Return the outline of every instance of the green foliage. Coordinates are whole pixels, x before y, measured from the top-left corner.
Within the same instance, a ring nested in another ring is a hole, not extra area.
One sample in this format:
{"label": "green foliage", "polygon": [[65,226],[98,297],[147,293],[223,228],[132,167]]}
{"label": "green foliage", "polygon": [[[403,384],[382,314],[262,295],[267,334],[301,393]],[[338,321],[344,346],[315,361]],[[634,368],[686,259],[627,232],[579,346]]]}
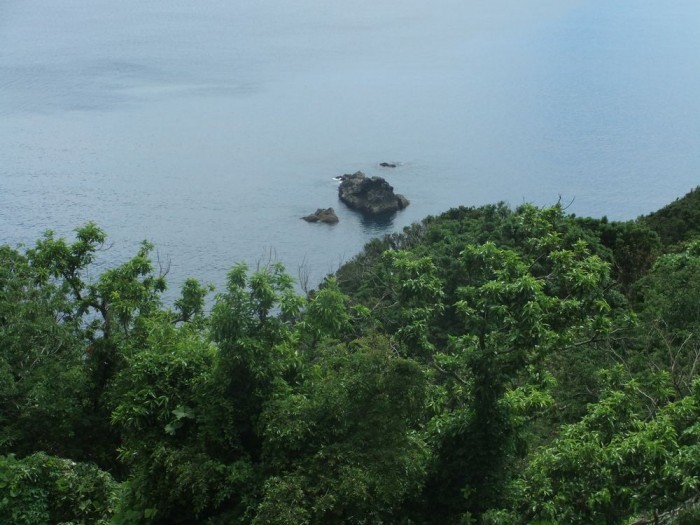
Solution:
{"label": "green foliage", "polygon": [[4,245],[0,250],[0,453],[14,452],[24,455],[40,450],[78,458],[85,456],[81,446],[75,442],[86,408],[88,377],[83,364],[83,346],[77,324],[71,315],[72,305],[57,284],[46,282],[42,273],[30,264],[26,257]]}
{"label": "green foliage", "polygon": [[[160,302],[166,282],[150,262],[151,245],[145,242],[131,260],[96,275],[93,267],[107,236],[93,223],[78,229],[72,243],[48,233],[26,252],[0,246],[0,455],[0,521],[4,523],[247,524],[403,523],[408,524],[625,523],[633,519],[692,520],[700,482],[700,366],[699,322],[700,246],[692,242],[663,255],[654,220],[619,223],[568,216],[561,207],[460,207],[368,244],[364,251],[304,298],[279,263],[250,272],[243,264],[235,265],[207,315],[204,301],[211,288],[189,278],[171,311]],[[91,460],[124,481],[120,486]]]}
{"label": "green foliage", "polygon": [[625,379],[620,368],[608,376],[612,383],[599,402],[590,406],[588,414],[579,422],[564,427],[559,437],[552,444],[538,450],[525,471],[522,479],[515,484],[518,495],[517,504],[524,522],[540,520],[556,523],[586,524],[593,523],[623,523],[632,515],[659,511],[674,507],[677,503],[696,493],[699,487],[700,461],[700,436],[698,426],[700,383],[696,384],[695,394],[676,401],[668,401],[669,386],[662,381],[657,392],[643,392],[635,380]]}
{"label": "green foliage", "polygon": [[[218,295],[209,321],[174,327],[168,315],[144,323],[145,338],[139,339],[110,393],[115,402],[111,418],[124,437],[120,455],[131,471],[124,502],[118,514],[118,522],[123,524],[212,522],[248,523],[261,483],[259,469],[262,441],[258,420],[265,403],[282,377],[294,370],[298,360],[291,343],[295,340],[293,329],[304,302],[294,293],[293,283],[279,264],[249,275],[244,264],[231,269],[226,293]],[[203,325],[210,326],[210,333],[200,331]]]}
{"label": "green foliage", "polygon": [[[105,404],[104,392],[122,366],[126,348],[138,347],[140,338],[146,337],[145,329],[149,319],[164,315],[159,295],[165,290],[165,278],[155,272],[150,256],[153,246],[145,241],[133,258],[92,278],[91,267],[106,241],[105,233],[91,222],[77,229],[74,243],[57,237],[50,231],[22,256],[3,246],[2,274],[8,283],[0,303],[7,304],[7,328],[0,336],[12,340],[3,354],[5,364],[0,369],[15,379],[15,387],[27,385],[13,393],[13,418],[16,423],[31,419],[24,433],[31,432],[38,438],[35,442],[40,449],[80,459],[90,459],[105,467],[116,469],[115,449],[118,438],[109,424],[110,415]],[[192,281],[188,281],[183,291],[183,299],[176,305],[187,319],[201,320],[204,290]],[[15,452],[26,453],[26,445],[33,442],[21,434],[5,438],[11,442]],[[37,371],[35,376],[19,370],[20,363],[8,363],[11,355],[20,355]],[[11,301],[23,305],[22,309],[8,307]]]}
{"label": "green foliage", "polygon": [[417,434],[411,431],[419,417],[423,403],[425,384],[423,372],[416,363],[394,356],[386,339],[374,338],[327,349],[327,354],[313,365],[298,388],[281,390],[263,413],[266,468],[276,473],[266,482],[255,524],[276,523],[329,523],[394,522],[403,499],[418,492],[424,472],[427,450]]}
{"label": "green foliage", "polygon": [[639,221],[647,225],[658,233],[664,245],[668,247],[679,243],[697,238],[700,233],[700,188],[695,188],[681,198],[677,199],[672,203],[648,215],[640,217]]}
{"label": "green foliage", "polygon": [[693,241],[683,252],[663,255],[659,258],[649,273],[637,282],[635,289],[638,300],[636,306],[642,321],[637,337],[641,352],[629,356],[628,363],[639,368],[653,367],[669,370],[674,385],[679,395],[688,395],[700,361],[700,307],[697,300],[700,295],[700,241]]}
{"label": "green foliage", "polygon": [[634,283],[648,271],[661,251],[662,247],[659,235],[647,224],[639,221],[609,222],[605,219],[578,218],[575,223],[582,228],[591,231],[597,240],[611,252],[612,273],[624,293],[629,294]]}
{"label": "green foliage", "polygon": [[684,338],[697,332],[700,327],[700,304],[697,299],[700,295],[700,241],[694,241],[682,253],[667,254],[659,258],[649,273],[637,283],[641,314],[646,322],[660,322],[676,337]]}
{"label": "green foliage", "polygon": [[475,208],[462,207],[450,210],[438,217],[428,217],[420,223],[405,228],[402,233],[388,235],[382,239],[374,239],[367,244],[362,252],[338,270],[337,275],[341,289],[355,299],[374,309],[377,303],[389,303],[384,300],[386,280],[392,260],[384,255],[387,251],[409,251],[417,256],[429,256],[439,273],[438,277],[444,282],[449,298],[454,288],[453,281],[461,275],[461,268],[457,262],[460,253],[466,244],[478,244],[491,240],[499,242],[509,242],[510,238],[507,226],[512,217],[512,211],[503,203]]}
{"label": "green foliage", "polygon": [[120,429],[124,448],[121,455],[126,455],[126,450],[136,446],[138,451],[149,442],[161,439],[166,434],[175,434],[175,428],[167,432],[166,427],[182,427],[186,420],[193,418],[190,406],[195,402],[196,390],[210,375],[215,349],[195,331],[187,327],[177,328],[168,322],[153,320],[148,323],[148,334],[143,344],[128,357],[124,367],[113,381],[109,393],[112,404],[112,423]]}
{"label": "green foliage", "polygon": [[438,275],[437,269],[430,257],[419,257],[407,251],[394,251],[385,253],[388,269],[385,279],[387,292],[387,301],[394,305],[387,308],[385,325],[391,332],[395,332],[397,339],[403,343],[409,355],[425,357],[435,350],[436,333],[432,327],[444,310],[444,285]]}
{"label": "green foliage", "polygon": [[118,496],[118,486],[109,474],[89,464],[75,462],[41,453],[37,453],[20,460],[12,456],[0,456],[0,522],[15,525],[48,525],[53,524],[106,525],[110,522]]}
{"label": "green foliage", "polygon": [[280,265],[275,265],[266,270],[255,272],[248,278],[246,265],[236,265],[229,274],[227,293],[218,296],[211,315],[212,337],[219,349],[210,395],[216,407],[210,414],[211,435],[228,447],[234,446],[257,459],[260,453],[261,441],[257,422],[264,403],[271,395],[275,382],[286,375],[293,375],[299,359],[293,345],[295,339],[294,328],[304,302],[294,291],[293,282]]}
{"label": "green foliage", "polygon": [[196,279],[188,278],[183,285],[181,296],[174,304],[177,311],[176,322],[188,322],[200,324],[204,323],[205,319],[204,308],[204,303],[206,295],[214,290],[213,286],[202,286]]}
{"label": "green foliage", "polygon": [[[546,243],[556,243],[561,250],[576,251],[576,245],[586,246],[589,254],[613,266],[612,250],[603,245],[596,229],[589,224],[564,215],[562,208],[557,206],[541,211],[531,205],[525,205],[514,211],[502,204],[477,208],[460,208],[451,210],[438,217],[429,217],[418,227],[406,230],[405,234],[388,236],[382,242],[374,241],[367,246],[364,251],[337,273],[341,289],[350,293],[353,300],[360,301],[384,321],[385,329],[393,333],[403,326],[399,319],[403,306],[396,304],[398,296],[395,260],[393,256],[377,255],[378,245],[392,253],[398,250],[410,252],[409,258],[431,265],[432,269],[423,268],[419,271],[426,279],[428,275],[442,283],[440,301],[443,311],[430,322],[434,336],[441,344],[447,344],[448,335],[459,335],[463,329],[456,306],[460,299],[458,289],[471,278],[461,254],[467,246],[481,246],[490,242],[494,246],[532,259],[535,264],[532,271],[545,275],[541,260],[537,259],[537,250],[546,249]],[[606,301],[616,304],[620,301],[606,289]],[[627,250],[633,241],[617,243]],[[438,300],[428,300],[426,304],[437,304]],[[538,248],[534,239],[540,239]],[[625,236],[619,233],[616,238]]]}
{"label": "green foliage", "polygon": [[432,360],[442,379],[432,406],[435,414],[430,423],[430,440],[437,451],[424,496],[432,509],[438,501],[439,511],[425,510],[431,523],[454,521],[458,514],[468,512],[476,518],[497,501],[521,442],[519,426],[514,409],[530,407],[538,411],[551,403],[539,368],[545,358],[556,352],[567,352],[605,335],[610,328],[609,308],[604,292],[608,279],[608,265],[590,252],[583,241],[567,246],[558,228],[563,213],[559,207],[542,210],[525,206],[519,213],[515,229],[523,251],[499,247],[493,242],[466,245],[459,256],[463,277],[454,289],[456,318],[450,321],[451,326],[461,326],[462,335],[452,335],[447,346],[438,347]]}
{"label": "green foliage", "polygon": [[313,294],[308,303],[303,318],[297,327],[301,340],[306,342],[308,347],[312,348],[320,341],[324,339],[338,340],[348,337],[352,332],[352,319],[348,307],[348,298],[340,291],[335,277],[327,277],[319,291]]}
{"label": "green foliage", "polygon": [[100,335],[109,341],[116,332],[128,337],[133,329],[137,328],[140,320],[158,311],[161,305],[159,297],[166,286],[164,276],[154,274],[154,268],[149,256],[154,246],[145,241],[132,259],[115,268],[104,271],[95,282],[88,281],[89,267],[106,241],[106,235],[92,222],[76,230],[76,242],[69,244],[63,238],[55,239],[53,232],[48,231],[35,247],[26,252],[32,265],[45,279],[52,278],[72,295],[75,316],[100,317],[90,322],[86,334],[91,340]]}
{"label": "green foliage", "polygon": [[198,422],[209,408],[205,393],[211,378],[216,349],[191,326],[175,327],[166,319],[147,322],[147,336],[140,348],[128,357],[124,367],[117,376],[109,393],[112,404],[112,421],[122,438],[119,457],[129,467],[130,478],[126,486],[125,497],[117,517],[117,523],[191,523],[196,517],[217,509],[234,489],[235,468],[218,462],[208,454],[206,437],[198,427]]}
{"label": "green foliage", "polygon": [[[275,264],[271,268],[255,272],[248,278],[248,270],[245,264],[238,264],[229,272],[226,293],[217,296],[216,303],[212,311],[212,324],[213,336],[224,352],[233,354],[234,349],[248,352],[250,346],[261,344],[274,345],[287,340],[291,332],[291,323],[297,319],[303,305],[302,299],[296,295],[293,286],[293,280],[285,273],[281,264]],[[280,312],[279,316],[273,315],[276,308]]]}

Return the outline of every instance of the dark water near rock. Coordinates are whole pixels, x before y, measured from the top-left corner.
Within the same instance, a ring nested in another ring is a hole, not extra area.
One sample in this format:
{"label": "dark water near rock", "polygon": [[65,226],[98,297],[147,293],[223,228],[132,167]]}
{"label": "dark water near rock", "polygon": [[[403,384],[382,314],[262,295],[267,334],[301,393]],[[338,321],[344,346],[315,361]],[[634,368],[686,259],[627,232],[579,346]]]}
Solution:
{"label": "dark water near rock", "polygon": [[[355,254],[368,239],[457,205],[477,205],[495,201],[553,203],[561,196],[575,213],[627,220],[655,209],[698,185],[700,163],[700,1],[603,0],[381,1],[374,0],[269,2],[258,0],[60,0],[1,0],[0,5],[0,243],[32,242],[47,227],[63,234],[91,219],[107,230],[115,244],[104,257],[114,261],[132,254],[141,238],[156,242],[162,259],[170,259],[172,282],[192,275],[220,285],[233,262],[281,258],[293,275],[303,262],[315,281]],[[337,203],[335,175],[357,171],[384,176],[413,203],[406,211],[380,223],[363,220]],[[332,205],[342,221],[336,226],[308,224],[298,217]],[[399,163],[396,169],[379,167],[381,161]]]}

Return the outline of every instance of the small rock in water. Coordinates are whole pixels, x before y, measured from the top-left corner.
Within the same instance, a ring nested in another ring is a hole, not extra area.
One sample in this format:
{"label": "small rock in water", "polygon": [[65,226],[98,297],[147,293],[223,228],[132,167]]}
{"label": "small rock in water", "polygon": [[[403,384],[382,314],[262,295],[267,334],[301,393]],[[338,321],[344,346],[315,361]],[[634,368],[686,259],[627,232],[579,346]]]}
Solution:
{"label": "small rock in water", "polygon": [[398,165],[394,163],[382,162],[379,164],[381,167],[390,168],[396,168],[397,166]]}
{"label": "small rock in water", "polygon": [[340,222],[333,208],[323,209],[319,208],[312,214],[302,217],[302,219],[308,222],[322,222],[328,224],[334,224]]}

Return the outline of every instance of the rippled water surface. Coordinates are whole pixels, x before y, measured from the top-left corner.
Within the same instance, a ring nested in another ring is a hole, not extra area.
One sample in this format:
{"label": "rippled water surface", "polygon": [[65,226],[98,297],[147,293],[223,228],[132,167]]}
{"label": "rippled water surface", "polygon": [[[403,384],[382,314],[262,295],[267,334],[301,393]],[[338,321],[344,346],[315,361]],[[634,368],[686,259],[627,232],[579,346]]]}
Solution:
{"label": "rippled water surface", "polygon": [[[697,185],[700,169],[700,3],[695,0],[654,1],[492,0],[379,1],[375,0],[269,2],[257,0],[109,0],[1,0],[0,5],[0,242],[29,243],[49,227],[63,234],[91,219],[108,231],[114,244],[105,257],[114,262],[132,253],[141,238],[155,242],[162,260],[171,260],[171,278],[176,284],[189,274],[220,285],[228,268],[239,259],[254,265],[272,255],[282,260],[293,274],[304,263],[315,281],[357,252],[368,239],[457,205],[477,205],[495,201],[553,203],[561,196],[575,213],[625,219],[656,209]],[[335,175],[360,170],[385,177],[413,203],[388,224],[367,223],[337,202]],[[298,217],[328,205],[335,207],[342,221],[336,226],[306,224]],[[381,161],[399,162],[397,169],[380,169]]]}

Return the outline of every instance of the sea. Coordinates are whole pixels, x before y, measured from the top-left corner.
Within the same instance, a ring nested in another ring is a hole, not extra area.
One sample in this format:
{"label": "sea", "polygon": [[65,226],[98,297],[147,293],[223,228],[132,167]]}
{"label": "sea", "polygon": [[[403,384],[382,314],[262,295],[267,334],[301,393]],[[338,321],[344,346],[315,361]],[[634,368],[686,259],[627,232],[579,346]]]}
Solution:
{"label": "sea", "polygon": [[[190,275],[223,290],[227,271],[240,260],[255,269],[277,260],[312,287],[356,254],[367,241],[458,205],[475,206],[502,201],[511,205],[563,203],[571,213],[621,220],[633,219],[673,201],[700,183],[700,2],[694,0],[348,0],[341,2],[309,0],[0,0],[0,244],[31,246],[47,229],[71,239],[75,228],[94,220],[110,237],[99,255],[96,272],[129,259],[144,239],[154,243],[156,265],[167,273],[173,291]],[[335,176],[358,171],[383,177],[412,202],[408,208],[383,221],[367,220],[338,202]],[[337,225],[308,224],[299,217],[332,206],[341,220]]]}

